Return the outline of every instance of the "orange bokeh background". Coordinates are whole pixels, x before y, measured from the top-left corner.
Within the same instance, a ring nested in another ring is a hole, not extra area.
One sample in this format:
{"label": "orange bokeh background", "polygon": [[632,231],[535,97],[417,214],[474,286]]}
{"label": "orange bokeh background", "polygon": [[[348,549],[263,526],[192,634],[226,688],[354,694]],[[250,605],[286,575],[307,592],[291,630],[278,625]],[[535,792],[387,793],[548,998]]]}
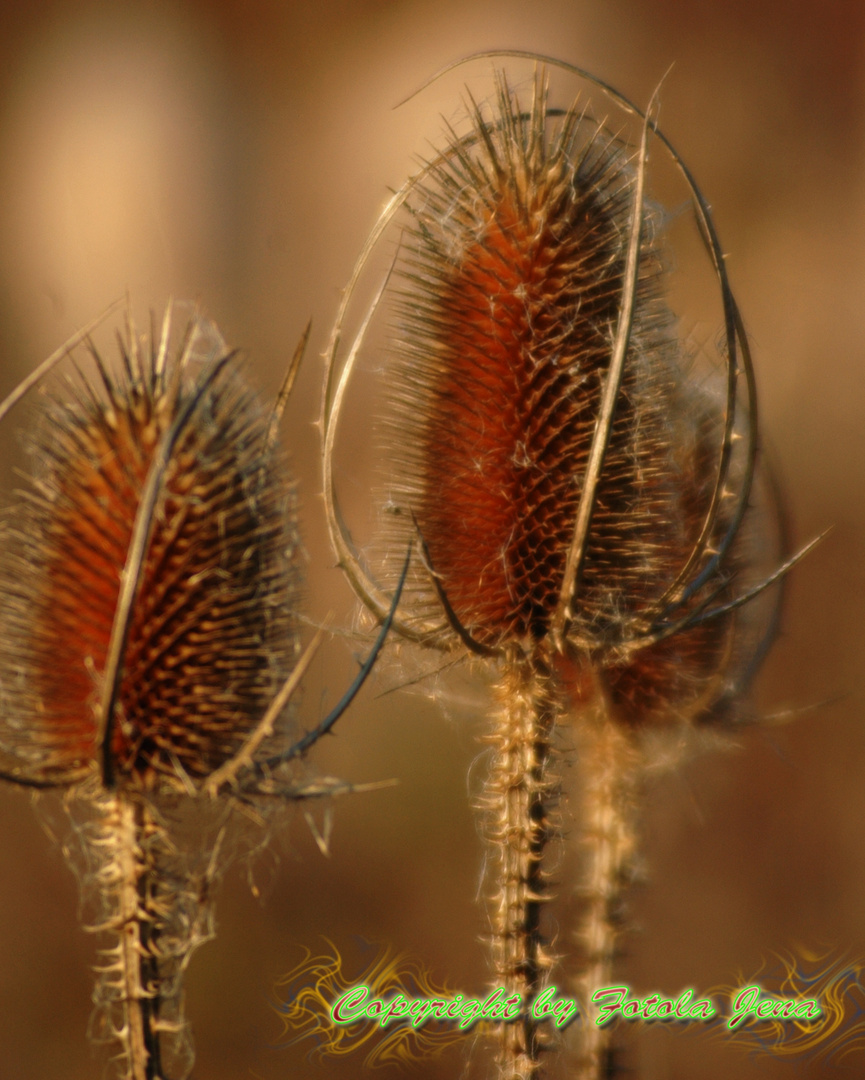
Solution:
{"label": "orange bokeh background", "polygon": [[[661,121],[711,201],[754,350],[764,434],[781,476],[797,542],[833,526],[832,535],[791,575],[781,636],[755,688],[757,713],[803,710],[789,724],[742,731],[732,753],[704,755],[651,782],[643,825],[646,880],[633,894],[634,932],[621,963],[622,978],[639,990],[707,989],[755,973],[768,953],[801,945],[865,955],[865,728],[862,718],[865,647],[865,438],[860,417],[865,389],[865,7],[850,0],[712,0],[699,4],[668,0],[251,0],[247,2],[35,3],[0,8],[0,394],[127,289],[138,314],[161,309],[169,296],[198,299],[229,341],[247,351],[254,379],[271,392],[309,317],[314,321],[309,355],[284,426],[303,502],[309,616],[349,628],[356,608],[326,543],[316,436],[322,350],[355,258],[384,201],[457,110],[463,75],[450,76],[398,110],[392,107],[442,65],[481,49],[520,47],[554,55],[585,67],[644,104],[662,77]],[[277,1048],[281,1025],[269,1005],[275,982],[298,963],[300,945],[317,951],[325,934],[351,955],[356,938],[409,951],[448,984],[470,992],[484,985],[483,917],[476,903],[481,853],[468,792],[477,788],[479,716],[458,685],[441,700],[387,691],[403,676],[391,660],[311,761],[320,771],[359,781],[398,778],[400,784],[334,804],[330,858],[320,855],[300,809],[288,814],[271,851],[252,866],[265,900],[256,899],[239,867],[230,871],[217,903],[218,937],[194,957],[188,975],[188,1005],[198,1052],[194,1076],[213,1080],[350,1077],[361,1071],[361,1058],[307,1061],[308,1046]],[[78,926],[76,882],[20,792],[0,789],[0,1077],[81,1080],[99,1075],[101,1060],[85,1041],[95,944]],[[840,1066],[764,1058],[674,1029],[634,1038],[624,1060],[642,1080],[851,1075]],[[352,675],[352,650],[338,639],[326,645],[305,693],[301,721],[310,727]],[[372,467],[363,431],[345,431],[340,485],[347,516],[363,520]],[[416,1068],[426,1078],[460,1073],[459,1050]],[[682,332],[711,341],[721,329],[682,309]],[[20,461],[12,421],[0,435],[9,464]],[[488,82],[489,64],[472,75],[475,92]]]}

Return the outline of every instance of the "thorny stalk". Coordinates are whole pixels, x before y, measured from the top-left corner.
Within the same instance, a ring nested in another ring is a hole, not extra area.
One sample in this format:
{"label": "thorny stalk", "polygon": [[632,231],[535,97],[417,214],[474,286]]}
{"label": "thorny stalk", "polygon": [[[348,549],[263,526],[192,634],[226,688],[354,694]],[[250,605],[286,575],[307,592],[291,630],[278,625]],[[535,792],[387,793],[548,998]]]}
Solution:
{"label": "thorny stalk", "polygon": [[182,975],[193,950],[212,936],[212,880],[215,871],[213,859],[189,874],[185,881],[178,881],[178,855],[164,824],[154,812],[152,804],[126,791],[97,795],[92,806],[99,816],[93,827],[93,847],[101,864],[96,867],[93,883],[98,892],[102,917],[88,929],[109,942],[102,947],[92,1036],[113,1048],[119,1074],[134,1080],[170,1080],[173,1076],[186,1074],[191,1063],[182,998]]}
{"label": "thorny stalk", "polygon": [[640,760],[632,738],[599,710],[583,714],[579,728],[579,755],[584,794],[580,809],[580,830],[584,861],[581,886],[577,887],[582,904],[581,922],[574,935],[582,965],[573,987],[581,1011],[580,1044],[574,1072],[575,1080],[593,1080],[613,1075],[610,1025],[599,1027],[592,995],[597,989],[611,985],[619,938],[627,923],[624,910],[625,894],[633,875],[637,840],[636,830]]}
{"label": "thorny stalk", "polygon": [[490,908],[493,978],[509,995],[517,993],[524,1004],[519,1022],[501,1025],[499,1063],[503,1077],[536,1077],[546,1043],[539,1024],[531,1018],[531,1004],[545,985],[553,961],[542,925],[542,912],[551,898],[545,859],[549,845],[560,835],[556,807],[559,791],[558,779],[553,772],[553,740],[557,708],[548,691],[548,675],[537,660],[506,665],[495,691],[497,705],[487,740],[492,746],[492,757],[479,802],[492,855]]}
{"label": "thorny stalk", "polygon": [[140,822],[136,821],[136,808],[121,796],[106,799],[105,816],[101,825],[103,853],[108,859],[99,876],[102,893],[116,909],[113,917],[93,929],[116,936],[116,944],[104,950],[106,964],[103,970],[103,993],[116,1011],[118,1017],[109,1019],[114,1037],[121,1045],[123,1058],[122,1067],[132,1080],[154,1080],[162,1071],[159,1061],[158,1038],[152,1026],[154,1008],[158,1006],[157,973],[153,971],[154,958],[143,940],[143,931],[150,914],[144,907],[142,892],[145,875],[142,853],[138,840]]}

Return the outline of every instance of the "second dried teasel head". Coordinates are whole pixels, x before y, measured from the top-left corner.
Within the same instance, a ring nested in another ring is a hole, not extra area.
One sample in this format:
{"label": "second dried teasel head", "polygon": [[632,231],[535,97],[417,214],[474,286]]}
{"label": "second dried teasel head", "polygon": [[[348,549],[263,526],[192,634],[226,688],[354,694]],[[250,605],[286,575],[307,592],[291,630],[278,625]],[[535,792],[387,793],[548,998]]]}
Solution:
{"label": "second dried teasel head", "polygon": [[[81,878],[85,902],[101,941],[92,1035],[113,1048],[113,1074],[124,1080],[183,1080],[192,1066],[192,1048],[183,1014],[182,978],[192,951],[213,933],[212,897],[234,843],[233,819],[263,823],[286,801],[351,790],[351,785],[327,779],[299,782],[296,761],[333,725],[372,665],[376,649],[337,708],[308,734],[298,737],[290,701],[321,636],[300,655],[298,626],[300,545],[295,493],[278,437],[279,419],[306,341],[300,343],[278,401],[266,409],[245,380],[237,354],[196,310],[184,321],[180,305],[170,305],[161,326],[139,337],[128,315],[116,362],[92,343],[95,324],[71,340],[0,406],[0,417],[38,383],[41,395],[29,438],[33,468],[0,535],[0,777],[30,789],[63,791],[75,839],[65,846]],[[67,358],[74,369],[63,382],[48,370]]]}
{"label": "second dried teasel head", "polygon": [[[168,311],[161,333],[140,341],[132,330],[123,343],[119,372],[92,348],[93,378],[70,378],[45,398],[30,442],[37,471],[4,535],[2,668],[4,672],[5,749],[16,759],[19,778],[64,784],[84,776],[97,761],[105,784],[148,788],[197,786],[240,750],[296,662],[299,642],[294,618],[299,598],[298,537],[294,489],[265,413],[238,370],[238,359],[211,324],[197,315],[187,322]],[[289,738],[285,713],[275,726],[274,742]]]}

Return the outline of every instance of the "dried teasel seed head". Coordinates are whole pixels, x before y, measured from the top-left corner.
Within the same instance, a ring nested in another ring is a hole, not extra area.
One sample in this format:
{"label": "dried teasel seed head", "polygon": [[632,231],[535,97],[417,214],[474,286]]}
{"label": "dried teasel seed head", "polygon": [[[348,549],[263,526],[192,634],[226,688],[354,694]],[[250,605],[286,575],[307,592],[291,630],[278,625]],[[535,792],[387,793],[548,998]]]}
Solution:
{"label": "dried teasel seed head", "polygon": [[[259,722],[296,660],[297,639],[292,616],[299,590],[298,545],[294,489],[268,420],[215,327],[195,314],[176,341],[168,311],[161,336],[141,343],[132,331],[121,345],[120,370],[112,374],[92,347],[97,374],[89,380],[79,375],[52,389],[30,444],[35,467],[18,506],[5,517],[0,568],[0,671],[2,679],[2,748],[12,776],[41,785],[69,783],[101,764],[105,781],[147,788],[200,781],[233,757]],[[278,722],[267,747],[275,754],[286,743],[287,733]]]}
{"label": "dried teasel seed head", "polygon": [[[552,130],[541,95],[528,116],[504,92],[492,123],[478,115],[478,152],[473,156],[446,153],[422,181],[410,204],[413,218],[400,305],[403,343],[394,366],[392,429],[410,432],[407,439],[392,443],[402,480],[396,500],[412,505],[436,573],[457,617],[475,638],[487,645],[547,636],[556,609],[580,494],[579,477],[585,473],[622,296],[633,176],[627,151],[574,112]],[[596,636],[652,592],[653,579],[676,555],[666,544],[684,515],[671,450],[678,413],[669,317],[661,299],[659,259],[651,235],[643,245],[635,315],[624,380],[583,572],[584,591],[575,622],[585,636]]]}
{"label": "dried teasel seed head", "polygon": [[[407,535],[419,533],[428,565],[407,584],[402,629],[439,645],[528,656],[542,653],[573,701],[602,697],[625,725],[700,717],[726,696],[743,665],[743,649],[733,632],[742,609],[735,602],[753,582],[743,570],[743,532],[754,466],[756,421],[750,360],[705,205],[686,173],[720,287],[727,326],[727,401],[690,382],[666,297],[661,215],[643,198],[648,122],[638,151],[588,116],[580,100],[565,112],[549,108],[546,77],[540,73],[529,104],[522,104],[501,75],[492,110],[469,104],[469,134],[454,135],[396,199],[409,212],[387,297],[395,314],[383,428],[389,469],[383,551],[403,551]],[[359,594],[378,611],[387,592],[356,573]],[[604,415],[618,347],[624,347],[621,374]],[[326,416],[332,427],[346,385],[344,374]],[[331,529],[345,564],[347,545],[334,513]]]}

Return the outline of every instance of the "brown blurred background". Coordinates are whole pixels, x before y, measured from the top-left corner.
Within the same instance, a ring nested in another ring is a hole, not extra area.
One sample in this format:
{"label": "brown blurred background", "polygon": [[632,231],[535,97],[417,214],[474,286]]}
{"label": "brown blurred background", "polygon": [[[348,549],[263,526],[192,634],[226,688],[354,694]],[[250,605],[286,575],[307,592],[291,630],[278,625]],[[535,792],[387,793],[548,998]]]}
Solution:
{"label": "brown blurred background", "polygon": [[[199,299],[230,342],[248,351],[255,378],[270,391],[310,315],[314,320],[311,350],[285,427],[303,498],[310,615],[350,627],[355,607],[329,552],[323,527],[316,432],[322,349],[355,257],[383,202],[456,109],[463,75],[452,77],[395,112],[393,106],[443,64],[477,50],[520,46],[580,63],[643,104],[666,71],[660,119],[711,200],[756,357],[764,429],[782,475],[797,541],[833,526],[833,533],[791,577],[782,635],[756,688],[757,711],[806,710],[786,727],[746,731],[732,753],[707,755],[652,783],[644,826],[648,881],[633,896],[636,923],[621,975],[639,990],[707,989],[755,973],[772,951],[804,946],[865,958],[865,727],[863,723],[865,458],[861,416],[865,386],[865,6],[853,0],[533,0],[275,0],[12,4],[0,6],[0,393],[127,288],[140,315],[174,297]],[[363,1059],[307,1060],[309,1046],[277,1048],[280,1025],[269,1004],[275,982],[326,936],[357,958],[356,938],[410,952],[450,985],[468,992],[483,987],[482,917],[475,904],[481,857],[467,791],[476,780],[478,716],[453,697],[446,711],[418,695],[380,694],[399,679],[391,663],[312,761],[319,770],[359,781],[396,777],[400,785],[336,804],[330,858],[322,858],[300,813],[289,814],[272,851],[254,867],[266,899],[256,901],[240,868],[230,872],[217,905],[219,936],[192,959],[187,988],[201,1080],[342,1078],[358,1074]],[[85,1039],[95,942],[78,927],[76,882],[20,792],[0,789],[0,1080],[91,1080],[102,1068]],[[841,1064],[750,1057],[722,1042],[673,1029],[637,1039],[625,1061],[642,1080],[858,1075],[865,1072],[863,1052]],[[304,697],[303,722],[313,724],[351,675],[352,651],[337,640],[326,647]],[[370,477],[358,433],[347,432],[340,483],[349,514],[360,515]],[[416,1068],[424,1078],[460,1075],[460,1051]],[[681,310],[683,332],[711,341],[721,328]]]}

